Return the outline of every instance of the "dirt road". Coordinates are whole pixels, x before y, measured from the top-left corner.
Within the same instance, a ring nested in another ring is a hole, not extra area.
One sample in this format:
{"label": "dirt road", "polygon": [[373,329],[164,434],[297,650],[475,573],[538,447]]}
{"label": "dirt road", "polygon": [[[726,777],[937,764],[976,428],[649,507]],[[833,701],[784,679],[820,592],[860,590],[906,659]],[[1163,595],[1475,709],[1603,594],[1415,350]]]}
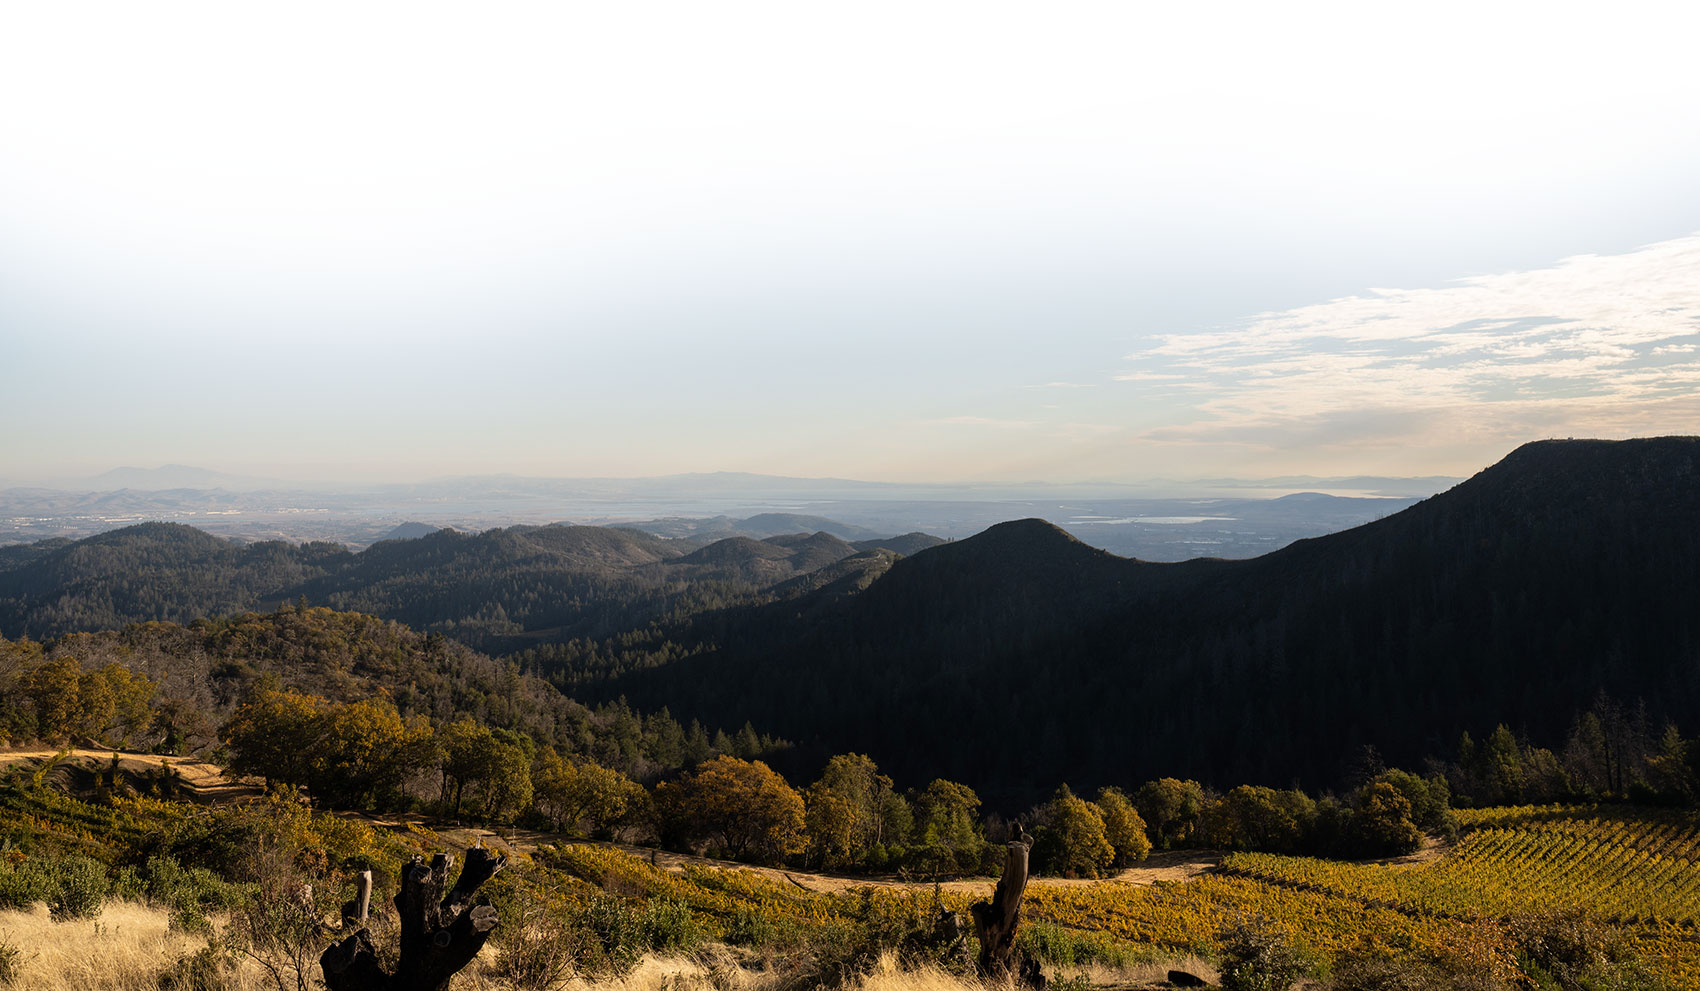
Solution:
{"label": "dirt road", "polygon": [[105,771],[117,757],[119,771],[129,777],[139,778],[168,766],[175,773],[188,798],[200,802],[226,801],[260,794],[262,790],[257,781],[230,777],[218,765],[186,758],[132,752],[78,748],[67,751],[39,750],[0,751],[0,768],[22,764],[37,768],[64,754],[65,764],[85,771]]}

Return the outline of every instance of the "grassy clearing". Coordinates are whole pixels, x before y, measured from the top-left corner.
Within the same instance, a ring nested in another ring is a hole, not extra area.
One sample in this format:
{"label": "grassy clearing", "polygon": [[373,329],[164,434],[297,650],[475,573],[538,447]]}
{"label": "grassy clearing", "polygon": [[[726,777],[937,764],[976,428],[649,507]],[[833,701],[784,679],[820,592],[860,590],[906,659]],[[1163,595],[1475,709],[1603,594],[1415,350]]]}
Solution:
{"label": "grassy clearing", "polygon": [[[171,929],[169,910],[128,901],[108,901],[97,918],[54,923],[45,904],[38,903],[29,910],[0,910],[0,940],[17,949],[10,987],[30,991],[159,991],[162,976],[207,946],[206,938]],[[254,991],[265,986],[256,967],[236,967],[221,986],[232,991]]]}

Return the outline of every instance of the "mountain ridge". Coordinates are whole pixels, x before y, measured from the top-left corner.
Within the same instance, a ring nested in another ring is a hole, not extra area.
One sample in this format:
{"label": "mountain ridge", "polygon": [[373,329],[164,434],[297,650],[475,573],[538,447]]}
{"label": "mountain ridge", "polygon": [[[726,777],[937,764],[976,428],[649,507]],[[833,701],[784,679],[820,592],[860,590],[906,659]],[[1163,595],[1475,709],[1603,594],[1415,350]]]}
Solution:
{"label": "mountain ridge", "polygon": [[[1082,549],[1047,524],[1019,520],[897,561],[861,594],[822,608],[770,606],[699,626],[715,633],[668,665],[629,664],[624,675],[583,689],[589,699],[615,694],[729,725],[748,719],[776,733],[838,751],[866,752],[897,774],[943,774],[1017,805],[1060,779],[1085,787],[1174,773],[1222,783],[1332,784],[1347,754],[1367,743],[1408,766],[1449,750],[1463,729],[1482,734],[1501,720],[1551,739],[1602,689],[1622,698],[1646,697],[1656,716],[1700,722],[1700,438],[1624,442],[1544,442],[1526,445],[1471,479],[1389,517],[1250,559],[1153,564]],[[810,658],[807,676],[794,669],[797,657]]]}

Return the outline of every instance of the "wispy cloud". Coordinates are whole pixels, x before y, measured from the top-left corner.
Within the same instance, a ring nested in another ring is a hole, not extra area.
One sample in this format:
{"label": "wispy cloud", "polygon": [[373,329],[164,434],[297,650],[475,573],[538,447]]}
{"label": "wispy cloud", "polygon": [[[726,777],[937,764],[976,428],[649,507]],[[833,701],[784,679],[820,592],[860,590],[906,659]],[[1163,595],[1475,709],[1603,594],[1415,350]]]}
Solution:
{"label": "wispy cloud", "polygon": [[1276,446],[1379,443],[1407,437],[1442,443],[1549,433],[1691,432],[1700,422],[1700,235],[1658,243],[1620,256],[1574,256],[1545,269],[1472,277],[1437,289],[1383,289],[1287,311],[1259,314],[1240,325],[1206,333],[1162,336],[1132,355],[1116,379],[1187,400],[1192,416],[1146,435],[1151,440],[1216,440]]}
{"label": "wispy cloud", "polygon": [[1062,381],[1053,381],[1045,383],[1025,386],[1030,389],[1084,389],[1097,387],[1096,383],[1081,383]]}

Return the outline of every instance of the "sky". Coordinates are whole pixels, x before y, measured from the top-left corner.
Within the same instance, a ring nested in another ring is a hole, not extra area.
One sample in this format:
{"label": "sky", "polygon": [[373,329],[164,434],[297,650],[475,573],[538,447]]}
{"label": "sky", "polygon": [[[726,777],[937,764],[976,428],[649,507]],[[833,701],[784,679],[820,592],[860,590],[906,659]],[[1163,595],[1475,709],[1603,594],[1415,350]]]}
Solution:
{"label": "sky", "polygon": [[364,481],[491,473],[603,477],[719,470],[920,482],[1472,474],[1529,439],[1700,433],[1700,74],[1691,49],[1700,17],[1688,4],[973,4],[167,3],[6,4],[0,15],[0,481],[14,483],[173,463],[272,477]]}

